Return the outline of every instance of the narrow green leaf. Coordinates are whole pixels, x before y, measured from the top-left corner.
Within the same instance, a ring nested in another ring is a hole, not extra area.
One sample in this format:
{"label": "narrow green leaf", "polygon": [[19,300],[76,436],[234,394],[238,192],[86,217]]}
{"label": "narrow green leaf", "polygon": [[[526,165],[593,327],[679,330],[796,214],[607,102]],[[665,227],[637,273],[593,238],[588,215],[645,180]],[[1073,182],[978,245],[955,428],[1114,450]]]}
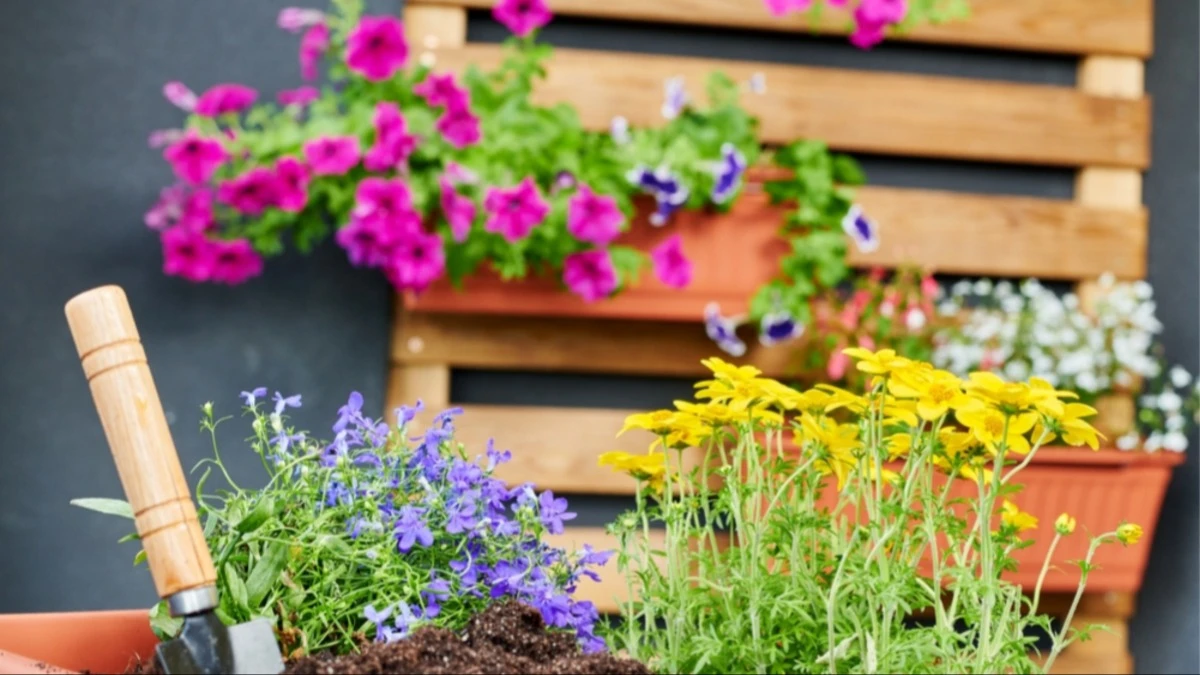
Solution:
{"label": "narrow green leaf", "polygon": [[288,560],[289,548],[287,544],[280,542],[272,542],[255,565],[246,582],[246,589],[250,607],[258,607],[279,578]]}
{"label": "narrow green leaf", "polygon": [[133,563],[135,567],[146,562],[147,556],[144,548],[143,550],[139,550],[137,554],[135,555]]}
{"label": "narrow green leaf", "polygon": [[75,506],[105,514],[119,516],[134,520],[134,514],[131,507],[127,501],[107,498],[78,498],[70,501],[70,504]]}
{"label": "narrow green leaf", "polygon": [[230,599],[235,607],[249,612],[249,601],[247,589],[245,583],[232,565],[226,564],[224,567],[224,578]]}

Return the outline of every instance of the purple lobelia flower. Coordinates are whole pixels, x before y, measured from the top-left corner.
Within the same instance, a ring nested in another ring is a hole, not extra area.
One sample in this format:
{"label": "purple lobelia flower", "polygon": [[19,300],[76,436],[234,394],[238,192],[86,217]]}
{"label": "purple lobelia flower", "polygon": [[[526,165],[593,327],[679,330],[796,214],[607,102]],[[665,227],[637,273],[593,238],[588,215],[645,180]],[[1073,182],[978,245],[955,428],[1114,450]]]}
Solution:
{"label": "purple lobelia flower", "polygon": [[397,540],[397,548],[402,553],[407,553],[417,544],[427,548],[433,544],[433,536],[432,532],[424,520],[424,510],[406,504],[398,510],[398,517],[394,526],[395,536]]}
{"label": "purple lobelia flower", "polygon": [[463,497],[452,501],[446,508],[447,519],[445,529],[448,534],[459,534],[473,530],[479,522],[476,517],[477,505],[474,499]]}
{"label": "purple lobelia flower", "polygon": [[282,414],[287,407],[297,408],[301,408],[301,395],[299,394],[287,397],[282,396],[280,392],[276,391],[274,395],[275,406],[274,413],[278,415]]}
{"label": "purple lobelia flower", "polygon": [[610,135],[615,144],[620,145],[624,145],[630,142],[629,124],[627,119],[622,116],[615,116],[610,123]]}
{"label": "purple lobelia flower", "polygon": [[706,333],[710,339],[714,341],[721,350],[735,357],[740,357],[744,355],[747,348],[745,343],[737,336],[736,331],[742,320],[738,318],[725,317],[720,312],[719,306],[716,302],[707,304],[705,311],[705,323]]}
{"label": "purple lobelia flower", "polygon": [[254,407],[258,399],[266,396],[267,392],[267,387],[258,387],[248,392],[244,391],[240,393],[246,407]]}
{"label": "purple lobelia flower", "polygon": [[476,488],[483,476],[483,471],[477,464],[460,459],[455,459],[446,477],[452,488],[458,492],[464,492]]}
{"label": "purple lobelia flower", "polygon": [[352,423],[359,423],[363,422],[361,411],[363,403],[363,398],[360,392],[354,391],[350,395],[347,403],[339,408],[338,413],[338,418],[331,429],[335,432],[339,432],[343,430]]}
{"label": "purple lobelia flower", "polygon": [[324,503],[326,506],[333,507],[339,504],[346,505],[350,505],[353,501],[353,494],[342,481],[335,480],[331,480],[326,487]]}
{"label": "purple lobelia flower", "polygon": [[403,427],[412,422],[416,415],[424,409],[423,402],[419,398],[414,406],[401,405],[394,411],[397,418],[397,427]]}
{"label": "purple lobelia flower", "polygon": [[431,571],[431,581],[427,587],[421,593],[421,597],[425,604],[424,613],[424,618],[431,619],[437,617],[440,612],[440,604],[449,598],[451,589],[449,581],[438,578],[435,571]]}
{"label": "purple lobelia flower", "polygon": [[760,327],[759,342],[765,346],[770,346],[799,337],[804,331],[804,326],[798,322],[789,312],[782,310],[777,310],[763,315]]}
{"label": "purple lobelia flower", "polygon": [[392,611],[392,607],[386,607],[381,610],[377,610],[371,603],[364,608],[363,617],[376,626],[376,633],[375,642],[386,642],[386,629],[384,623],[390,615]]}
{"label": "purple lobelia flower", "polygon": [[721,204],[729,200],[740,186],[742,178],[747,167],[745,158],[732,143],[723,143],[721,150],[722,159],[715,171],[715,181],[711,196],[714,203]]}
{"label": "purple lobelia flower", "polygon": [[664,100],[661,111],[664,118],[669,120],[676,119],[688,103],[688,97],[685,88],[685,82],[683,77],[673,77],[666,80],[664,84]]}
{"label": "purple lobelia flower", "polygon": [[494,438],[489,438],[486,444],[486,454],[488,461],[486,470],[490,473],[499,465],[511,461],[512,456],[511,452],[507,450],[501,451],[497,451],[495,447],[495,442]]}
{"label": "purple lobelia flower", "polygon": [[874,222],[868,219],[858,205],[853,205],[842,219],[842,228],[854,241],[859,251],[866,253],[872,252],[878,249],[879,245],[878,229]]}
{"label": "purple lobelia flower", "polygon": [[568,503],[565,498],[556,498],[550,490],[546,490],[539,497],[539,519],[550,534],[562,534],[564,530],[563,521],[574,519],[577,514],[567,511]]}

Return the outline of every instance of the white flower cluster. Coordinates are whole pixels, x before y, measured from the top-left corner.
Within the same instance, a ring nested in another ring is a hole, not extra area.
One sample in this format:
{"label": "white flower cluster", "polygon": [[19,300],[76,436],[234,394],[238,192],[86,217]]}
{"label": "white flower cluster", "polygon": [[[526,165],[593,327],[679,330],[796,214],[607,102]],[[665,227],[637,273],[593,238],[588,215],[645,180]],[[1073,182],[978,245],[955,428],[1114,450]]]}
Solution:
{"label": "white flower cluster", "polygon": [[1115,439],[1117,447],[1123,450],[1131,450],[1139,447],[1150,452],[1161,450],[1184,452],[1188,446],[1187,436],[1189,417],[1194,421],[1200,421],[1200,381],[1193,382],[1193,377],[1187,370],[1179,366],[1173,366],[1158,387],[1140,396],[1138,402],[1139,420],[1148,432],[1143,442],[1135,431]]}
{"label": "white flower cluster", "polygon": [[1072,292],[1060,297],[1033,279],[1022,282],[1018,288],[1009,282],[984,280],[956,283],[938,311],[944,316],[962,315],[962,326],[940,336],[933,360],[940,367],[963,375],[975,369],[995,370],[1013,381],[1038,376],[1054,385],[1091,396],[1134,386],[1137,377],[1156,377],[1161,367],[1151,353],[1154,335],[1162,330],[1156,316],[1151,286],[1143,281],[1119,284],[1106,275],[1099,283],[1099,293],[1092,314],[1081,311],[1079,298]]}

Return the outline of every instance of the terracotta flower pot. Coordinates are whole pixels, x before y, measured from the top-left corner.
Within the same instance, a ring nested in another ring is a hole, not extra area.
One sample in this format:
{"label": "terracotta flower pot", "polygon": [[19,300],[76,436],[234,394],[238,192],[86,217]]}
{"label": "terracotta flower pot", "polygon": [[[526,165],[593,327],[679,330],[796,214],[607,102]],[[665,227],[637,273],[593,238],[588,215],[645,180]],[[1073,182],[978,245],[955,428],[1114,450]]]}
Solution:
{"label": "terracotta flower pot", "polygon": [[64,673],[86,671],[97,673],[122,673],[138,658],[152,658],[158,640],[150,628],[147,609],[51,613],[0,614],[0,675],[13,675],[27,673]]}
{"label": "terracotta flower pot", "polygon": [[496,274],[484,269],[466,279],[462,290],[455,290],[445,278],[419,295],[408,293],[404,296],[405,307],[423,312],[618,319],[701,322],[707,303],[718,302],[724,315],[744,313],[754,292],[778,274],[780,258],[788,251],[789,243],[778,236],[784,206],[771,205],[767,196],[751,184],[727,213],[679,210],[666,227],[654,227],[647,220],[654,208],[640,208],[629,230],[617,242],[646,252],[673,234],[681,234],[685,253],[693,263],[693,280],[684,290],[661,285],[650,269],[642,274],[637,285],[611,299],[588,303],[565,290],[559,278],[533,277],[520,283],[504,282]]}

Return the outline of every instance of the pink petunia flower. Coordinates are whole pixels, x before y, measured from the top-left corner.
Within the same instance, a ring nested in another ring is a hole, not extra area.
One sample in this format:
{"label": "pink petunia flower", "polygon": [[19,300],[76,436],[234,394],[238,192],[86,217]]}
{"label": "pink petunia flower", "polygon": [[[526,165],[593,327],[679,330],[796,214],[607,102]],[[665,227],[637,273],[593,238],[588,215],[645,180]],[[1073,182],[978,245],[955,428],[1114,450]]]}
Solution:
{"label": "pink petunia flower", "polygon": [[306,142],[303,146],[303,151],[306,159],[314,175],[343,175],[358,163],[360,156],[360,151],[358,138],[353,136],[323,136]]}
{"label": "pink petunia flower", "polygon": [[194,110],[198,100],[196,94],[181,82],[176,81],[166,82],[163,88],[163,92],[165,97],[170,103],[183,110],[189,112]]}
{"label": "pink petunia flower", "polygon": [[311,177],[308,167],[298,158],[288,156],[281,158],[276,162],[275,169],[278,193],[277,206],[284,211],[297,213],[303,210],[307,203],[308,197],[308,186]]}
{"label": "pink petunia flower", "polygon": [[568,202],[567,229],[577,239],[599,246],[606,245],[619,235],[624,218],[613,197],[594,193],[588,185],[580,185],[577,192]]}
{"label": "pink petunia flower", "polygon": [[481,138],[481,131],[479,119],[472,114],[466,106],[455,108],[448,108],[436,122],[436,128],[451,145],[458,149],[464,148],[478,142]]}
{"label": "pink petunia flower", "polygon": [[417,146],[417,137],[408,133],[406,122],[396,104],[391,102],[380,102],[377,106],[374,120],[376,132],[376,141],[364,157],[364,167],[371,171],[385,171],[396,168],[408,158]]}
{"label": "pink petunia flower", "polygon": [[444,106],[448,108],[465,107],[467,99],[467,92],[457,85],[453,74],[438,75],[430,73],[423,82],[413,88],[413,92],[424,99],[429,106],[434,107]]}
{"label": "pink petunia flower", "polygon": [[545,0],[499,0],[493,8],[493,17],[516,35],[523,38],[533,31],[549,23],[553,16]]}
{"label": "pink petunia flower", "polygon": [[193,185],[201,185],[207,183],[214,173],[229,157],[222,143],[216,140],[203,137],[194,129],[188,131],[182,138],[164,149],[163,156],[171,164],[175,174],[182,180]]}
{"label": "pink petunia flower", "polygon": [[264,265],[262,256],[255,250],[248,240],[240,239],[228,241],[216,241],[211,244],[212,249],[213,261],[211,276],[211,281],[232,285],[240,284],[261,274]]}
{"label": "pink petunia flower", "polygon": [[570,291],[582,298],[586,302],[594,302],[608,297],[617,288],[617,276],[609,252],[603,249],[595,249],[571,254],[564,259],[563,281]]}
{"label": "pink petunia flower", "polygon": [[352,216],[350,222],[336,232],[335,241],[345,249],[352,266],[380,267],[388,261],[395,236],[390,224],[380,219],[368,219],[356,218]]}
{"label": "pink petunia flower", "polygon": [[362,18],[347,38],[346,61],[350,69],[362,75],[368,80],[377,82],[389,79],[404,66],[408,55],[408,46],[404,36],[402,23],[397,18],[389,16],[372,17],[368,16]]}
{"label": "pink petunia flower", "polygon": [[220,84],[212,87],[199,96],[195,105],[194,112],[198,115],[209,117],[215,117],[229,113],[237,113],[253,105],[258,95],[255,89],[239,84]]}
{"label": "pink petunia flower", "polygon": [[763,0],[766,7],[774,16],[781,17],[793,11],[799,12],[808,10],[812,4],[812,0]]}
{"label": "pink petunia flower", "polygon": [[397,290],[410,290],[418,293],[426,289],[429,285],[443,274],[445,267],[444,245],[441,237],[418,230],[401,236],[394,244],[389,258],[384,267],[385,276]]}
{"label": "pink petunia flower", "polygon": [[211,279],[214,265],[215,251],[210,240],[202,232],[187,228],[175,227],[162,232],[161,241],[164,256],[163,271],[166,275],[180,277],[193,282],[205,282]]}
{"label": "pink petunia flower", "polygon": [[508,188],[489,188],[485,196],[484,207],[489,215],[484,227],[488,232],[499,233],[511,244],[522,239],[544,220],[549,211],[549,207],[531,178],[527,177],[516,186]]}
{"label": "pink petunia flower", "polygon": [[317,68],[321,58],[328,49],[330,42],[330,33],[328,27],[323,23],[318,23],[309,28],[302,37],[298,53],[302,79],[309,81],[316,80],[318,73]]}
{"label": "pink petunia flower", "polygon": [[887,26],[902,21],[907,13],[907,0],[862,0],[855,10],[853,15],[856,26],[850,37],[851,43],[862,49],[868,49],[882,41]]}
{"label": "pink petunia flower", "polygon": [[665,285],[677,289],[684,288],[691,283],[693,272],[693,266],[690,260],[684,254],[681,235],[675,234],[662,242],[651,251],[650,255],[656,277]]}
{"label": "pink petunia flower", "polygon": [[379,219],[387,221],[395,221],[413,216],[419,220],[412,208],[411,191],[402,179],[387,179],[376,177],[370,177],[361,181],[357,188],[352,216],[362,219]]}
{"label": "pink petunia flower", "polygon": [[280,11],[277,22],[279,28],[292,33],[297,33],[307,27],[325,22],[327,16],[319,10],[305,8],[287,7]]}
{"label": "pink petunia flower", "polygon": [[255,167],[232,179],[224,181],[219,185],[217,196],[220,201],[231,206],[241,213],[248,215],[260,215],[266,208],[278,205],[279,195],[279,182],[275,172],[265,167]]}
{"label": "pink petunia flower", "polygon": [[319,98],[320,92],[317,88],[310,86],[302,86],[294,89],[280,91],[277,95],[277,99],[280,105],[287,106],[291,105],[300,106],[306,106]]}
{"label": "pink petunia flower", "polygon": [[177,226],[200,231],[209,230],[213,223],[212,200],[212,191],[207,189],[192,189],[188,185],[181,183],[161,189],[159,200],[145,213],[144,222],[151,229],[161,231]]}
{"label": "pink petunia flower", "polygon": [[173,144],[184,138],[185,134],[184,130],[180,129],[159,129],[151,132],[148,137],[148,147],[155,149]]}
{"label": "pink petunia flower", "polygon": [[466,240],[476,216],[476,204],[468,197],[458,194],[449,178],[442,176],[439,181],[441,193],[440,202],[444,215],[450,227],[454,241],[460,243]]}

